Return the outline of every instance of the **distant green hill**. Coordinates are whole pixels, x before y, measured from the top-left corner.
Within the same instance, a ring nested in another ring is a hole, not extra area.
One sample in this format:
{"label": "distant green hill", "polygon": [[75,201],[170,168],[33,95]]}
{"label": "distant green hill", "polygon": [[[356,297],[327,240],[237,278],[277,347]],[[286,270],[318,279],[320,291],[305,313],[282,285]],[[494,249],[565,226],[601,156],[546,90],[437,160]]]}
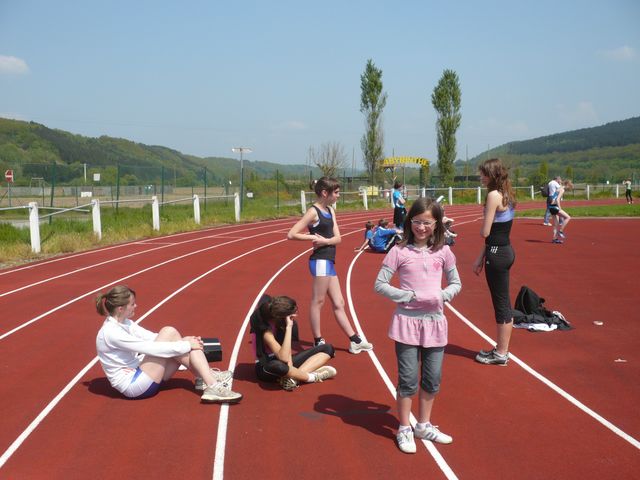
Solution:
{"label": "distant green hill", "polygon": [[[0,118],[0,170],[14,169],[16,176],[16,185],[27,185],[34,179],[43,178],[49,184],[54,176],[57,183],[79,183],[84,179],[85,163],[89,177],[93,173],[101,173],[103,182],[111,182],[115,179],[119,165],[121,182],[132,184],[159,181],[162,175],[173,184],[187,186],[202,182],[205,167],[208,184],[223,184],[230,180],[237,182],[239,178],[239,160],[231,158],[209,157],[203,158],[185,154],[162,146],[151,146],[123,139],[104,136],[97,138],[86,137],[55,129],[51,129],[41,124]],[[287,178],[306,178],[309,168],[305,165],[282,165],[268,162],[244,160],[245,178],[253,176],[271,177],[277,172]],[[312,173],[317,176],[317,169]]]}
{"label": "distant green hill", "polygon": [[[510,142],[482,153],[468,162],[475,166],[486,158],[499,157],[519,171],[519,177],[534,178],[541,165],[547,163],[549,176],[560,174],[577,181],[602,182],[607,180],[617,182],[627,177],[639,179],[640,175],[640,116],[609,123],[601,126],[560,133],[524,141]],[[459,166],[464,169],[464,161]]]}

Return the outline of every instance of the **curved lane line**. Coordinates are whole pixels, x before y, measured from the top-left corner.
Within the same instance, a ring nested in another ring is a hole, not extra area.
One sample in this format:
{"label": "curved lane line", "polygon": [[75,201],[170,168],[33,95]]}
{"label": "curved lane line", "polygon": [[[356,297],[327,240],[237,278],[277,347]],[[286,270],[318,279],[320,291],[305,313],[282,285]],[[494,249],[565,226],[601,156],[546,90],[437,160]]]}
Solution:
{"label": "curved lane line", "polygon": [[[90,369],[99,361],[97,355],[93,360],[86,365],[54,398],[16,439],[7,449],[0,458],[0,469],[4,465],[20,446],[71,389],[86,373]],[[148,316],[178,294],[195,283],[211,273],[237,260],[255,252],[282,242],[287,239],[273,242],[248,251],[222,263],[193,279],[178,289],[158,303],[149,310],[136,321],[137,325],[141,322]]]}
{"label": "curved lane line", "polygon": [[[554,391],[617,435],[638,449],[640,449],[640,442],[591,409],[554,383],[548,379],[521,360],[510,352],[510,359],[517,364],[534,377],[546,385]],[[487,335],[447,302],[446,306],[468,326],[486,341],[495,347],[496,343]]]}

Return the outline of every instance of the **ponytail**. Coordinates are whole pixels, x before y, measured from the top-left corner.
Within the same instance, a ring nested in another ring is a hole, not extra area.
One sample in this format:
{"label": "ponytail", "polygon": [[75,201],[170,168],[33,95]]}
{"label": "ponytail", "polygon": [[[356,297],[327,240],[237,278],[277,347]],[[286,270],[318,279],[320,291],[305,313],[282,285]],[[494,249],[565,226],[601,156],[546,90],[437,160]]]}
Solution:
{"label": "ponytail", "polygon": [[122,285],[114,287],[106,293],[100,294],[95,299],[97,313],[103,316],[113,315],[117,307],[128,305],[131,296],[136,296],[135,291],[126,286]]}

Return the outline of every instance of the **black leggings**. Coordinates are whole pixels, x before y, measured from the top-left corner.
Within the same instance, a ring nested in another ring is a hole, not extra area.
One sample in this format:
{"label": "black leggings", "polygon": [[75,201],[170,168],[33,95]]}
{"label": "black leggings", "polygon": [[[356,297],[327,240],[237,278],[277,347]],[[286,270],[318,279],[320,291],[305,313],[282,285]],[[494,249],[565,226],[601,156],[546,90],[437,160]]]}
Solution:
{"label": "black leggings", "polygon": [[632,201],[632,197],[631,190],[626,190],[625,192],[625,196],[627,200],[628,201]]}
{"label": "black leggings", "polygon": [[[277,381],[281,377],[286,376],[289,370],[289,366],[284,362],[274,357],[264,363],[260,362],[255,365],[256,376],[262,381],[273,382]],[[297,353],[292,356],[292,362],[294,367],[299,368],[306,361],[313,356],[319,353],[324,353],[329,355],[332,359],[335,355],[334,347],[330,344],[323,344]]]}
{"label": "black leggings", "polygon": [[487,245],[485,252],[485,273],[493,304],[496,322],[499,324],[511,323],[513,317],[509,289],[509,271],[515,260],[515,254],[511,245],[501,246],[491,246]]}

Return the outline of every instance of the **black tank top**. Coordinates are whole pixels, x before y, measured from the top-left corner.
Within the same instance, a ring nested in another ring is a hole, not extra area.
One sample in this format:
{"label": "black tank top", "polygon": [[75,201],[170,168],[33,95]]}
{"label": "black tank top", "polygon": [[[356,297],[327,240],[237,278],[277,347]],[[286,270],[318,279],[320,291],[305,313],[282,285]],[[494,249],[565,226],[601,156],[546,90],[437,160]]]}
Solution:
{"label": "black tank top", "polygon": [[[325,238],[334,238],[333,225],[333,217],[329,209],[328,216],[318,208],[314,204],[313,207],[317,212],[319,220],[317,224],[308,226],[310,234],[317,234]],[[309,259],[323,259],[335,262],[336,249],[335,245],[325,245],[327,246],[322,246],[314,250]]]}

